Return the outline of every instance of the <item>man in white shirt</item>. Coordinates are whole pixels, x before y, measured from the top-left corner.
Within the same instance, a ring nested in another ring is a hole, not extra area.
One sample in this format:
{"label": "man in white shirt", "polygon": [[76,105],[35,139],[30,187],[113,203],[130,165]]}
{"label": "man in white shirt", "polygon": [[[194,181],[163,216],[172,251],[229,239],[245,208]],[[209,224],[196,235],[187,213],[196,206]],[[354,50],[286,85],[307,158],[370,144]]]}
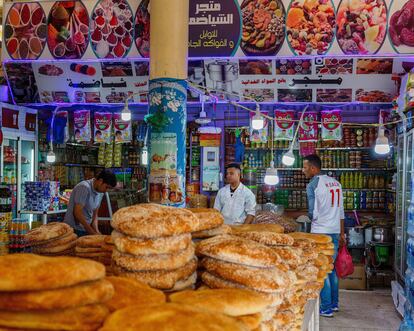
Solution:
{"label": "man in white shirt", "polygon": [[241,183],[241,173],[240,166],[235,163],[227,165],[226,174],[227,185],[219,190],[215,200],[214,208],[221,212],[224,218],[226,224],[244,224],[242,223],[250,224],[255,218],[256,198],[252,191]]}
{"label": "man in white shirt", "polygon": [[[344,214],[342,188],[341,184],[333,178],[326,175],[321,175],[321,161],[318,155],[309,155],[304,158],[303,165],[303,172],[306,177],[311,179],[307,187],[307,192],[309,211],[309,217],[312,221],[311,230],[312,233],[331,235],[335,250],[334,261],[338,252],[338,245],[342,246],[346,244],[344,233]],[[333,312],[339,311],[338,300],[339,293],[338,282],[338,278],[334,269],[325,280],[324,287],[321,292],[321,298],[320,315],[326,317],[333,317]]]}

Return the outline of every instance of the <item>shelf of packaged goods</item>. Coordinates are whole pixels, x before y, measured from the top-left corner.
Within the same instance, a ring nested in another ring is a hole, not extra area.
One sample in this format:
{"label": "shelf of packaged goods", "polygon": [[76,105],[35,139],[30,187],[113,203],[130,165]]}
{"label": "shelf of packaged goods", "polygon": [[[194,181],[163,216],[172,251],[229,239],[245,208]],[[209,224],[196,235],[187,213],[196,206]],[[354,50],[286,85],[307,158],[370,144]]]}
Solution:
{"label": "shelf of packaged goods", "polygon": [[[322,171],[356,171],[356,172],[360,171],[364,172],[365,171],[370,171],[387,172],[396,171],[396,169],[394,168],[322,168]],[[301,171],[304,169],[300,168],[276,168],[276,170],[281,171]],[[268,168],[266,167],[246,167],[245,169],[265,170]]]}
{"label": "shelf of packaged goods", "polygon": [[[353,189],[343,189],[345,188],[341,189],[345,192],[360,191],[364,191],[371,192],[369,191],[378,192],[384,192],[389,190],[383,189],[374,189],[376,188],[370,189],[361,189],[357,188]],[[306,190],[306,188],[305,187],[291,188],[278,187],[277,189],[282,190]]]}
{"label": "shelf of packaged goods", "polygon": [[[361,209],[357,209],[355,210],[359,213],[369,213],[384,214],[388,214],[388,211],[386,210],[371,210]],[[284,211],[291,212],[306,212],[309,210],[307,209],[286,209],[285,207]],[[349,213],[354,211],[354,209],[345,209],[345,212]]]}
{"label": "shelf of packaged goods", "polygon": [[[315,149],[317,150],[324,151],[366,151],[373,150],[373,147],[319,147]],[[252,150],[271,150],[271,147],[249,147],[245,147],[245,151]],[[276,151],[287,150],[290,148],[286,147],[282,147],[282,148],[274,146],[273,149]],[[235,144],[226,144],[226,146],[235,146]],[[299,150],[298,148],[294,148],[294,150]]]}

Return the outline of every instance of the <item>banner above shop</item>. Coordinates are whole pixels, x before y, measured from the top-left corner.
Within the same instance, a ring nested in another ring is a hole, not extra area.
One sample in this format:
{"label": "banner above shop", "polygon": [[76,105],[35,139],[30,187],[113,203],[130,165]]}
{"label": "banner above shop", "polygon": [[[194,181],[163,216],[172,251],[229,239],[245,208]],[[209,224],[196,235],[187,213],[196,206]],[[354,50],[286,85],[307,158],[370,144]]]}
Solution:
{"label": "banner above shop", "polygon": [[[242,102],[277,103],[344,103],[353,102],[390,103],[398,93],[394,78],[414,68],[414,60],[399,58],[321,58],[288,60],[216,58],[201,60],[190,60],[188,67],[188,80],[193,84],[198,85],[202,88],[206,87],[219,97],[219,102],[226,102],[231,99]],[[131,61],[126,59],[114,61],[75,61],[7,62],[4,67],[15,104],[66,104],[70,103],[85,104],[123,104],[127,98],[130,103],[147,103],[149,72],[149,61],[145,59]],[[188,102],[200,102],[200,96],[196,90],[188,90]]]}
{"label": "banner above shop", "polygon": [[[190,0],[189,19],[189,56],[201,58],[214,57],[271,57],[312,56],[371,55],[392,56],[414,53],[414,0],[403,1],[379,0],[374,1],[362,0],[343,1],[333,0]],[[4,34],[3,60],[35,60],[40,59],[81,60],[149,57],[150,1],[104,0],[86,0],[82,1],[71,1],[5,2],[3,11],[5,15],[3,30]]]}

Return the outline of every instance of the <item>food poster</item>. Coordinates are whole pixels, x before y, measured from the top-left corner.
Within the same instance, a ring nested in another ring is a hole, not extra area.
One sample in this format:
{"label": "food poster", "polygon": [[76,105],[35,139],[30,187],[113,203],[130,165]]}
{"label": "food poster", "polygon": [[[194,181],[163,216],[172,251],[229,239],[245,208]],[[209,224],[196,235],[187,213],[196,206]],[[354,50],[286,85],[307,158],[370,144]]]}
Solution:
{"label": "food poster", "polygon": [[115,138],[115,143],[122,143],[129,142],[132,140],[132,136],[131,121],[126,121],[122,120],[121,115],[121,113],[114,113],[113,116],[113,123]]}
{"label": "food poster", "polygon": [[39,87],[40,103],[102,103],[106,104],[115,103],[124,103],[127,98],[136,102],[146,102],[147,98],[149,71],[149,62],[145,60],[132,62],[128,61],[116,61],[91,62],[69,61],[33,62],[33,74]]}
{"label": "food poster", "polygon": [[32,65],[31,63],[17,63],[9,62],[5,64],[6,74],[12,96],[15,103],[19,104],[36,103],[40,103],[39,96],[39,92]]}
{"label": "food poster", "polygon": [[80,142],[89,142],[91,139],[91,126],[90,111],[88,110],[81,110],[77,111],[74,111],[74,133],[75,141]]}
{"label": "food poster", "polygon": [[340,110],[334,110],[330,111],[321,111],[321,128],[322,140],[327,141],[338,141],[342,140],[342,118]]}
{"label": "food poster", "polygon": [[294,135],[296,126],[294,121],[295,119],[295,111],[275,110],[274,117],[275,117],[274,136],[274,140],[293,140]]}
{"label": "food poster", "polygon": [[318,112],[306,112],[303,117],[303,119],[301,123],[300,122],[299,133],[299,141],[302,142],[313,142],[318,140]]}
{"label": "food poster", "polygon": [[[269,129],[269,121],[267,118],[263,117],[264,122],[264,126],[261,130],[253,129],[252,124],[252,120],[256,113],[257,112],[250,112],[250,141],[253,143],[265,143],[268,141]],[[262,111],[260,113],[266,116],[268,115],[268,112]]]}
{"label": "food poster", "polygon": [[[221,57],[252,57],[333,56],[349,55],[360,56],[373,55],[384,56],[412,54],[414,49],[414,18],[412,11],[414,0],[404,1],[378,0],[374,2],[367,0],[300,0],[296,1],[282,0],[259,1],[255,0],[190,0],[189,15],[189,57],[196,58]],[[93,60],[98,59],[149,58],[150,0],[131,1],[123,0],[75,1],[5,2],[4,7],[4,36],[3,59],[28,60],[76,59]]]}
{"label": "food poster", "polygon": [[220,169],[219,158],[220,156],[219,147],[203,147],[203,155],[202,166],[203,164],[202,173],[202,190],[210,192],[217,191],[219,190],[220,180]]}
{"label": "food poster", "polygon": [[111,139],[112,129],[112,113],[104,112],[95,112],[94,115],[94,142],[99,143],[109,143]]}

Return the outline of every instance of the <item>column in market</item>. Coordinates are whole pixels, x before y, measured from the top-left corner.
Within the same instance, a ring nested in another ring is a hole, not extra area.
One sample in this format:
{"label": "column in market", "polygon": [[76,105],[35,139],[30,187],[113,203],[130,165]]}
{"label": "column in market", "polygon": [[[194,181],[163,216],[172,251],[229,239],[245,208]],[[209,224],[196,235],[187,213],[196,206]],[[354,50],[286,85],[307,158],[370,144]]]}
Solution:
{"label": "column in market", "polygon": [[188,29],[188,20],[189,0],[152,0],[151,3],[150,52],[149,114],[146,118],[150,128],[150,152],[149,163],[150,167],[149,186],[149,198],[151,202],[180,207],[185,207],[185,202],[186,122],[187,83]]}

